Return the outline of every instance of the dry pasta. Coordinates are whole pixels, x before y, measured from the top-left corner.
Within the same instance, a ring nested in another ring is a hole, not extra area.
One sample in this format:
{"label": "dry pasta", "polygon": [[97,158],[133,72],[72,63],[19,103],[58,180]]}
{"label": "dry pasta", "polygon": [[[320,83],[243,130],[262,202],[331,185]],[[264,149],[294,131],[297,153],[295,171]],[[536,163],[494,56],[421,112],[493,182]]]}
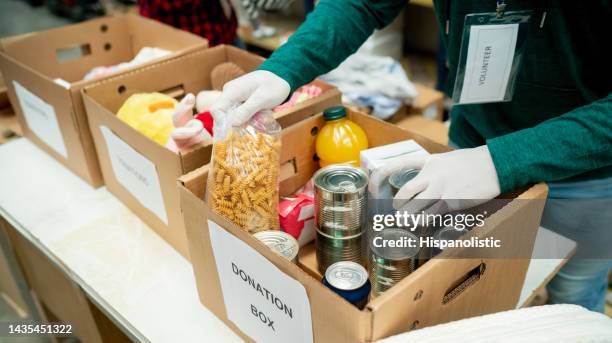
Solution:
{"label": "dry pasta", "polygon": [[[228,133],[221,135],[223,139],[215,142],[213,146],[212,167],[208,185],[208,200],[214,210],[250,233],[279,228],[277,208],[278,198],[278,185],[280,142],[278,123],[274,122],[274,126],[270,133],[261,129],[261,125],[250,125],[243,128],[231,128]],[[263,120],[256,116],[253,120]]]}

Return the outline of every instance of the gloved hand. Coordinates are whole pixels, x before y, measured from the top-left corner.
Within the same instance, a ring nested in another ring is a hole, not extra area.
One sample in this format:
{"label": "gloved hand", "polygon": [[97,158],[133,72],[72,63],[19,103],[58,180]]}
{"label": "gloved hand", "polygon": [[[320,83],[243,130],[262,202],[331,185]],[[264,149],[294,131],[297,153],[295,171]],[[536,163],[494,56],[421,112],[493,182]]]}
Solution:
{"label": "gloved hand", "polygon": [[[225,84],[222,95],[212,106],[211,112],[215,120],[222,120],[222,118],[229,118],[232,125],[238,125],[244,123],[249,120],[251,116],[261,110],[267,109],[271,109],[280,104],[287,98],[290,92],[290,85],[283,79],[269,71],[257,70],[242,76]],[[234,106],[238,106],[233,112],[230,117],[225,117]]]}
{"label": "gloved hand", "polygon": [[494,198],[501,193],[497,174],[488,147],[484,145],[476,148],[457,150],[445,153],[428,155],[409,155],[375,171],[371,177],[371,182],[379,181],[396,171],[403,169],[420,169],[419,174],[400,189],[393,200],[393,208],[413,214],[424,210],[431,213],[440,213],[472,207]]}

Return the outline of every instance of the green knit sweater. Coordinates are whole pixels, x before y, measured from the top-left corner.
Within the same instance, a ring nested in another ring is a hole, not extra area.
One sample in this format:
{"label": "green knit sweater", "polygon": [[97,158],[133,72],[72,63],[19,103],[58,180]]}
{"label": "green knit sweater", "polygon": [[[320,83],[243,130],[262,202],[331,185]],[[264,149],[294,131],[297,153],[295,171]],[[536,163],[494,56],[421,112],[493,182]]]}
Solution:
{"label": "green knit sweater", "polygon": [[[503,103],[475,104],[454,106],[451,115],[450,139],[461,147],[472,147],[488,144],[503,193],[531,183],[542,181],[577,180],[612,177],[612,67],[610,63],[608,27],[612,11],[608,1],[554,1],[508,0],[507,11],[534,9],[535,17],[532,24],[528,24],[527,45],[512,101]],[[322,0],[305,22],[260,68],[272,72],[286,80],[293,90],[334,68],[359,47],[373,32],[391,22],[406,4],[406,0]],[[495,12],[495,1],[463,1],[435,1],[436,13],[441,29],[449,22],[449,33],[442,36],[447,47],[450,70],[448,83],[450,90],[454,84],[465,15],[472,13]],[[538,27],[544,10],[547,17],[542,28]]]}

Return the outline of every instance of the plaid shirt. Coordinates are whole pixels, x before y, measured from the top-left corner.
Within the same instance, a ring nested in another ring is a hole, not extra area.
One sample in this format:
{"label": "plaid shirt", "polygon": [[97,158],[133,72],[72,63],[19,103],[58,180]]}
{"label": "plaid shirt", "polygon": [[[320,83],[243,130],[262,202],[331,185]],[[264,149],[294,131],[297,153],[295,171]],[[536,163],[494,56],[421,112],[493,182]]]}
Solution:
{"label": "plaid shirt", "polygon": [[220,0],[138,0],[140,14],[145,17],[151,18],[170,25],[201,36],[208,40],[210,46],[222,44],[233,44],[236,37],[237,21],[234,11],[232,9],[230,18],[226,17]]}

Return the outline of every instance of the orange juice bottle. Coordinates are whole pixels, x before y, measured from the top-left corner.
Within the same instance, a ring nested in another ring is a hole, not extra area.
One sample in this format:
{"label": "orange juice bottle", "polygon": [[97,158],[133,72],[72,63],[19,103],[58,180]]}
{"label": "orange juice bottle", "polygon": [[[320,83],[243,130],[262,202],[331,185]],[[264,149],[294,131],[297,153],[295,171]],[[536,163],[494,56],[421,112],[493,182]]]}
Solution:
{"label": "orange juice bottle", "polygon": [[368,139],[363,129],[355,123],[347,118],[347,112],[345,107],[341,106],[337,106],[329,108],[324,111],[324,118],[327,122],[320,131],[316,139],[316,152],[320,160],[320,166],[324,167],[331,164],[344,163],[349,163],[355,166],[359,167],[360,163],[360,152],[368,148]]}

